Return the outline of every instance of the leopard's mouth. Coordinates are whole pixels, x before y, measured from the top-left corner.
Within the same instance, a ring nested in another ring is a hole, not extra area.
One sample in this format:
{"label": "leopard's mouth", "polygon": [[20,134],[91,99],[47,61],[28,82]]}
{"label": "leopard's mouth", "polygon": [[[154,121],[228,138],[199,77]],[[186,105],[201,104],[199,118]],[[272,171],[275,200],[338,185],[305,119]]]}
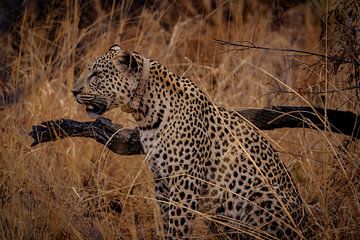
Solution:
{"label": "leopard's mouth", "polygon": [[87,103],[86,106],[86,111],[90,117],[98,117],[98,116],[103,114],[106,111],[107,107],[105,104],[99,103]]}
{"label": "leopard's mouth", "polygon": [[95,117],[96,118],[106,112],[107,108],[107,105],[105,100],[95,97],[85,97],[77,96],[76,98],[77,102],[86,106],[86,110],[87,114],[91,117]]}

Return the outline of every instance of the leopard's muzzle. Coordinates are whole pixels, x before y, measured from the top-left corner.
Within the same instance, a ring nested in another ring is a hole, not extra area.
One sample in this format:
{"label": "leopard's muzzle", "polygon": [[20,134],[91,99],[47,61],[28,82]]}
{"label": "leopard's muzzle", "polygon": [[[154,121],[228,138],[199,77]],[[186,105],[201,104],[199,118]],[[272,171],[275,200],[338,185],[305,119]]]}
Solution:
{"label": "leopard's muzzle", "polygon": [[107,103],[105,99],[96,96],[92,96],[77,94],[74,93],[76,100],[79,103],[86,106],[86,111],[90,117],[98,117],[98,116],[103,114],[107,109]]}

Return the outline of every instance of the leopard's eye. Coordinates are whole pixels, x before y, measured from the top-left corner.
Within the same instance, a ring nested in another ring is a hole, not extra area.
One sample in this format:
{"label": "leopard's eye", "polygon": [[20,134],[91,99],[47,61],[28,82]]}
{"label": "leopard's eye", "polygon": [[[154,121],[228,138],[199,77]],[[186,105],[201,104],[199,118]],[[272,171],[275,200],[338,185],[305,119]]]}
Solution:
{"label": "leopard's eye", "polygon": [[97,72],[93,71],[95,72],[91,72],[93,73],[89,76],[90,81],[94,81],[97,80]]}
{"label": "leopard's eye", "polygon": [[93,87],[91,88],[97,89],[99,86],[100,82],[95,72],[93,72],[89,77],[89,84]]}

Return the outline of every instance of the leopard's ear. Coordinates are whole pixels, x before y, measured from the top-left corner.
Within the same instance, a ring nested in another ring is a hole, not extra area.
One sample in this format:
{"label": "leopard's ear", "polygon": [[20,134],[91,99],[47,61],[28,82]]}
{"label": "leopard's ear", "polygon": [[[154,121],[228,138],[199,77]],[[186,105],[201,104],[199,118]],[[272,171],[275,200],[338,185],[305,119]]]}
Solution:
{"label": "leopard's ear", "polygon": [[[139,71],[139,64],[137,60],[133,55],[132,53],[126,50],[124,50],[120,48],[122,50],[112,50],[115,51],[119,51],[116,55],[114,61],[115,66],[121,69],[126,69],[130,72],[135,72]],[[118,46],[113,46],[112,49],[117,49],[120,47]]]}
{"label": "leopard's ear", "polygon": [[124,50],[121,48],[122,47],[117,44],[113,44],[109,49],[108,51],[114,51],[118,52]]}

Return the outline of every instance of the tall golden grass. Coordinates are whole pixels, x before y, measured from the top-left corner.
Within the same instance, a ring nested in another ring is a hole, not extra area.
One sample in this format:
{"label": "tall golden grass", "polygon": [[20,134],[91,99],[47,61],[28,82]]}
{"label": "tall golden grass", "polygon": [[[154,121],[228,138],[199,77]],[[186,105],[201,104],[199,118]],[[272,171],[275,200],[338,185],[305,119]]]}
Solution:
{"label": "tall golden grass", "polygon": [[[317,59],[280,53],[254,50],[239,51],[214,44],[214,38],[234,41],[247,40],[270,47],[298,49],[326,53],[326,48],[319,42],[321,14],[325,13],[329,4],[325,1],[301,5],[287,12],[287,24],[275,30],[271,28],[273,16],[267,5],[252,1],[247,5],[242,1],[220,1],[214,4],[204,0],[196,4],[189,1],[172,2],[160,5],[154,10],[141,7],[138,16],[131,11],[131,1],[125,1],[106,10],[101,6],[100,1],[91,1],[94,15],[87,18],[88,24],[82,24],[82,9],[77,1],[67,0],[65,8],[53,9],[40,18],[29,8],[25,10],[17,29],[21,39],[18,53],[12,50],[12,37],[2,35],[3,51],[8,56],[12,68],[10,84],[6,88],[11,90],[24,89],[19,102],[5,107],[0,113],[0,239],[93,239],[101,236],[105,239],[154,239],[159,233],[161,221],[154,197],[151,175],[144,165],[143,156],[119,156],[91,140],[75,138],[44,144],[31,149],[31,139],[27,135],[33,125],[50,119],[69,118],[83,120],[88,119],[84,109],[75,102],[70,90],[81,70],[92,58],[103,53],[114,43],[119,43],[125,48],[132,49],[160,62],[175,72],[191,79],[208,92],[213,102],[231,108],[262,107],[273,105],[307,105],[360,112],[360,105],[351,99],[351,92],[340,91],[330,94],[302,94],[327,87],[333,89],[340,88],[338,79],[347,78],[344,72],[333,77],[327,67],[317,68],[311,75],[308,66],[294,67],[298,61],[309,65]],[[284,129],[264,133],[271,139],[290,170],[319,229],[318,239],[360,239],[359,169],[360,143],[338,134],[304,129]],[[123,126],[134,126],[134,121],[130,116],[118,110],[113,110],[105,115]],[[216,239],[197,221],[194,236],[205,239]],[[108,209],[108,202],[119,198],[122,204],[122,213],[118,214]],[[271,93],[280,82],[284,84],[294,93]]]}

